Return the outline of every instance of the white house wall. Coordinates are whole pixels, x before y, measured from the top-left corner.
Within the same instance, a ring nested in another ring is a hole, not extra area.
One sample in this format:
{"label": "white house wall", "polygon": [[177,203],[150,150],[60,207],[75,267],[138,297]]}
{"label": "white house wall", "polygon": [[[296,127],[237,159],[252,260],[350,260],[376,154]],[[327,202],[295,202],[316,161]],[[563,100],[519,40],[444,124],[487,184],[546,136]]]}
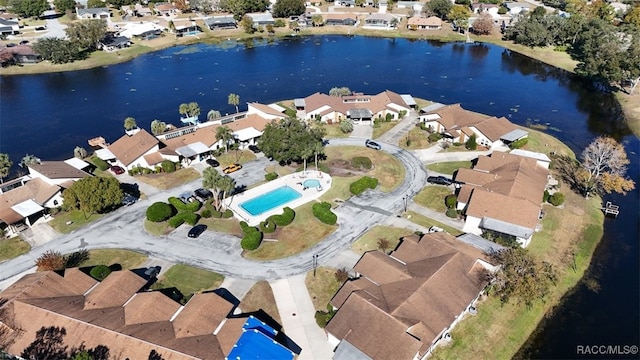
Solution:
{"label": "white house wall", "polygon": [[62,191],[58,191],[57,193],[43,204],[42,203],[43,207],[50,208],[56,208],[61,206],[63,202]]}
{"label": "white house wall", "polygon": [[469,215],[467,215],[465,221],[465,223],[462,230],[467,233],[471,233],[477,235],[482,235],[482,231],[480,228],[481,218],[474,217]]}

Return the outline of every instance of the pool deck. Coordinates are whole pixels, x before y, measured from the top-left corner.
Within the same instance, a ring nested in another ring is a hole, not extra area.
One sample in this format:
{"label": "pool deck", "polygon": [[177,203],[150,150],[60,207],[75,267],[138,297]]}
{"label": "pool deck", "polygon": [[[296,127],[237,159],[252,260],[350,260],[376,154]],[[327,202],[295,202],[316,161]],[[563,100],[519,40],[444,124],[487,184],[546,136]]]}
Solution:
{"label": "pool deck", "polygon": [[[235,217],[241,221],[245,221],[252,226],[257,226],[262,221],[274,214],[281,214],[284,207],[289,207],[293,209],[307,203],[320,197],[330,189],[333,180],[329,174],[318,171],[309,171],[304,172],[300,172],[283,176],[259,186],[245,191],[230,198],[225,200],[226,206],[233,211]],[[273,190],[285,186],[287,186],[295,190],[303,196],[289,202],[269,210],[257,216],[252,215],[240,207],[240,204]],[[305,180],[319,180],[322,189],[314,188],[303,189],[303,184]]]}

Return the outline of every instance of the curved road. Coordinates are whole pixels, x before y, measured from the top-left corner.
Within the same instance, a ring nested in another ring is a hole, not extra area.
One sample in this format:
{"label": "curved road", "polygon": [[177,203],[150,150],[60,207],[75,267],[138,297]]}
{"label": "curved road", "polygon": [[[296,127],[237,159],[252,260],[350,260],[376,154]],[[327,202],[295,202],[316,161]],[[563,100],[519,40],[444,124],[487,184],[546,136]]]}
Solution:
{"label": "curved road", "polygon": [[[393,145],[382,143],[382,150],[396,157],[406,167],[406,176],[401,185],[391,192],[369,191],[342,204],[334,210],[338,217],[338,229],[313,247],[291,257],[268,261],[247,260],[241,256],[240,240],[234,236],[207,231],[197,239],[190,239],[186,237],[187,227],[183,226],[166,236],[157,237],[145,233],[142,223],[147,206],[156,201],[166,201],[167,197],[200,186],[201,179],[169,191],[158,193],[129,207],[122,208],[74,232],[60,236],[32,250],[26,254],[0,264],[0,281],[4,280],[33,268],[35,259],[49,249],[65,253],[75,252],[79,249],[122,248],[141,252],[170,261],[198,266],[230,277],[256,280],[288,278],[311,270],[313,255],[318,255],[318,263],[322,264],[335,257],[362,234],[372,227],[383,222],[386,218],[400,213],[403,207],[403,197],[412,197],[420,191],[426,182],[427,174],[421,161],[411,153]],[[362,138],[331,139],[329,146],[344,145],[365,145]]]}

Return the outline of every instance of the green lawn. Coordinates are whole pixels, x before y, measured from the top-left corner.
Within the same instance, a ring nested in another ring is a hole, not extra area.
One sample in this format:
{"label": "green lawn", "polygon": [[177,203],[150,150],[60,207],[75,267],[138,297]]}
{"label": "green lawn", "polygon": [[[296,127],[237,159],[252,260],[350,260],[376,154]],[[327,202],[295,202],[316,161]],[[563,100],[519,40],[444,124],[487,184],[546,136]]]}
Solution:
{"label": "green lawn", "polygon": [[19,236],[14,236],[14,237],[7,239],[0,240],[0,261],[2,261],[14,258],[30,251],[31,246]]}
{"label": "green lawn", "polygon": [[471,168],[472,164],[471,161],[454,161],[450,162],[444,162],[427,165],[427,169],[439,173],[451,175],[460,168]]}
{"label": "green lawn", "polygon": [[420,214],[416,213],[412,211],[408,211],[405,215],[407,219],[415,223],[424,227],[428,228],[432,226],[440,227],[451,235],[456,236],[461,235],[463,232],[457,229],[444,224],[440,222],[424,216]]}
{"label": "green lawn", "polygon": [[79,210],[75,210],[71,211],[61,212],[54,216],[54,218],[49,223],[55,230],[61,233],[69,233],[89,223],[99,219],[105,215],[101,214],[93,214],[86,218],[83,212]]}
{"label": "green lawn", "polygon": [[188,168],[183,168],[171,173],[148,174],[135,176],[136,179],[161,190],[167,190],[200,178],[200,173],[193,168],[187,167]]}
{"label": "green lawn", "polygon": [[447,208],[446,209],[445,198],[446,196],[452,194],[450,188],[443,186],[437,186],[427,186],[422,189],[413,199],[413,201],[420,205],[433,210],[440,212],[445,212]]}
{"label": "green lawn", "polygon": [[396,248],[399,242],[401,237],[407,236],[412,234],[411,230],[400,228],[384,226],[375,226],[368,231],[352,244],[352,250],[358,254],[362,254],[371,250],[379,250],[378,244],[378,240],[383,238],[389,241],[390,246],[387,250],[387,252]]}
{"label": "green lawn", "polygon": [[152,222],[145,218],[144,223],[144,228],[146,232],[152,235],[159,236],[165,235],[170,233],[174,229],[168,225],[168,221],[156,222]]}
{"label": "green lawn", "polygon": [[335,274],[337,269],[326,267],[317,267],[314,277],[314,271],[311,271],[306,274],[305,283],[313,303],[316,310],[327,311],[327,305],[331,299],[339,289],[342,284],[337,281]]}
{"label": "green lawn", "polygon": [[[418,127],[414,127],[409,131],[408,136],[402,137],[399,141],[398,145],[402,148],[411,150],[418,149],[426,149],[436,144],[434,143],[430,143],[428,138],[429,134],[424,130]],[[407,139],[409,140],[409,144],[407,146]]]}
{"label": "green lawn", "polygon": [[218,288],[224,279],[223,275],[217,273],[194,267],[182,264],[176,264],[166,271],[151,288],[158,289],[176,287],[183,295],[188,296],[195,293]]}
{"label": "green lawn", "polygon": [[218,218],[208,218],[210,219],[201,218],[198,223],[207,225],[207,229],[213,231],[229,234],[233,234],[242,237],[242,232],[239,221],[234,217],[226,219]]}
{"label": "green lawn", "polygon": [[350,184],[359,178],[354,176],[348,177],[339,177],[335,176],[337,177],[332,177],[331,187],[326,193],[322,195],[320,199],[323,201],[329,202],[335,205],[337,203],[333,200],[339,199],[345,201],[351,197],[352,195],[350,191]]}
{"label": "green lawn", "polygon": [[243,164],[247,163],[256,159],[256,155],[252,152],[247,150],[229,150],[229,152],[216,157],[216,158],[220,163],[221,169],[228,165],[236,163]]}
{"label": "green lawn", "polygon": [[325,136],[327,138],[344,138],[349,136],[350,134],[342,132],[340,129],[339,124],[323,124],[319,126],[323,128],[324,128],[326,133]]}
{"label": "green lawn", "polygon": [[128,250],[118,249],[99,249],[95,250],[89,250],[89,259],[85,261],[80,266],[84,267],[100,265],[105,265],[109,266],[115,264],[121,265],[123,269],[134,269],[139,267],[148,259],[147,255]]}
{"label": "green lawn", "polygon": [[383,122],[379,124],[381,126],[375,127],[374,125],[372,138],[375,139],[381,136],[388,131],[394,127],[398,124],[398,121],[391,121],[389,122]]}

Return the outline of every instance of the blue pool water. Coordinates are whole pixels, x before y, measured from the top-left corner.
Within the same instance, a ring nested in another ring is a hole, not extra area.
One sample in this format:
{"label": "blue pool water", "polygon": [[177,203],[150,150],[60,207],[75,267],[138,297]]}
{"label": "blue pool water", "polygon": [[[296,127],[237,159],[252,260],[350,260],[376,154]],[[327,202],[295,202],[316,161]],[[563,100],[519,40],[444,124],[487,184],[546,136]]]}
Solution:
{"label": "blue pool water", "polygon": [[304,188],[315,188],[320,187],[320,183],[319,180],[315,179],[308,179],[310,180],[305,180],[303,184]]}
{"label": "blue pool water", "polygon": [[256,216],[292,201],[302,196],[302,194],[287,186],[283,186],[239,204],[239,206],[250,214]]}

